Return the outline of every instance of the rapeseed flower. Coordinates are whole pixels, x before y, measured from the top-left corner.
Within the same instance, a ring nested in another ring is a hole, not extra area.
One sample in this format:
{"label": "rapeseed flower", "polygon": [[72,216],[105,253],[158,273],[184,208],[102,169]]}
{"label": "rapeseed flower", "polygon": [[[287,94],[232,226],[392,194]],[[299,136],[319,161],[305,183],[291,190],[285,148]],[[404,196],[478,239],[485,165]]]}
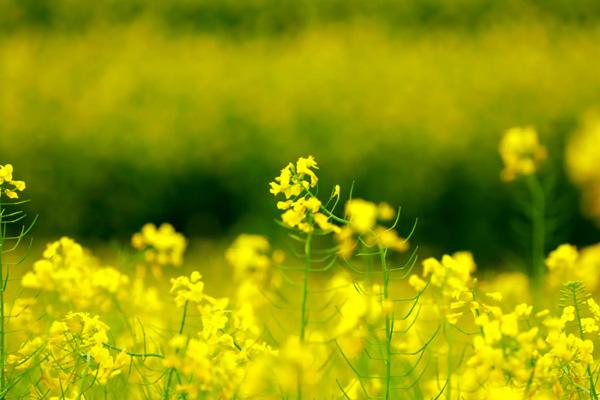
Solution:
{"label": "rapeseed flower", "polygon": [[26,182],[19,180],[13,180],[13,166],[10,164],[6,164],[4,165],[0,165],[0,195],[5,194],[8,198],[15,199],[19,197],[17,192],[23,192],[26,188]]}
{"label": "rapeseed flower", "polygon": [[538,164],[546,158],[547,153],[545,148],[539,142],[536,130],[532,127],[515,127],[506,131],[500,143],[499,151],[504,164],[504,168],[501,174],[502,181],[511,181],[519,176],[532,174],[536,171]]}
{"label": "rapeseed flower", "polygon": [[[284,194],[286,201],[277,201],[277,208],[283,211],[281,218],[283,223],[292,228],[296,228],[306,233],[311,233],[314,229],[315,223],[322,231],[338,233],[341,229],[330,221],[330,215],[320,212],[323,207],[321,201],[310,192],[310,189],[315,187],[318,182],[318,178],[313,170],[318,169],[317,163],[312,155],[305,158],[300,157],[295,165],[290,163],[282,169],[280,175],[273,180],[270,184],[270,191],[273,195]],[[339,196],[339,185],[336,185],[332,197]]]}

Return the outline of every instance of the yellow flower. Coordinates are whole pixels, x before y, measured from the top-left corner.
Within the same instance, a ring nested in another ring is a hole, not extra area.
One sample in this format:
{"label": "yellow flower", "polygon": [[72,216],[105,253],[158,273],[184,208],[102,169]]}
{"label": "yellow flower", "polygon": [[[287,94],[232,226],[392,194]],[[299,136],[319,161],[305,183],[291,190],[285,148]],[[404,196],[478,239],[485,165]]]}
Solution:
{"label": "yellow flower", "polygon": [[[284,224],[290,227],[295,228],[306,233],[312,232],[315,223],[322,231],[340,233],[340,228],[329,221],[329,217],[319,212],[322,206],[321,201],[307,191],[311,188],[317,185],[318,178],[312,169],[318,169],[316,161],[312,156],[299,158],[295,165],[290,163],[281,171],[280,176],[275,178],[270,184],[272,194],[277,195],[281,193],[285,195],[286,201],[277,201],[277,208],[284,211],[281,217]],[[339,196],[340,188],[337,184],[331,197]]]}
{"label": "yellow flower", "polygon": [[378,215],[379,219],[384,221],[391,220],[396,216],[396,210],[387,203],[383,202],[378,204]]}
{"label": "yellow flower", "polygon": [[347,202],[345,210],[347,217],[350,222],[350,226],[356,233],[365,233],[373,229],[377,221],[378,213],[378,207],[373,203],[360,199],[352,199]]}
{"label": "yellow flower", "polygon": [[177,307],[183,307],[186,302],[189,302],[199,304],[205,299],[204,288],[204,284],[201,274],[197,271],[193,271],[189,277],[185,276],[181,276],[171,279],[171,288],[170,293],[174,294]]}
{"label": "yellow flower", "polygon": [[301,184],[297,182],[293,182],[294,167],[291,163],[284,167],[281,171],[280,176],[275,178],[274,182],[270,182],[270,193],[276,195],[280,193],[284,194],[286,198],[294,197],[299,195],[304,190]]}
{"label": "yellow flower", "polygon": [[0,184],[3,184],[4,182],[8,182],[12,181],[13,166],[10,164],[3,165],[5,166],[0,165]]}
{"label": "yellow flower", "polygon": [[163,223],[157,228],[153,223],[148,223],[143,226],[140,232],[133,234],[131,241],[132,247],[138,250],[143,250],[147,261],[154,266],[160,267],[169,265],[176,266],[182,265],[183,261],[183,255],[187,246],[187,239],[180,233],[176,232],[173,226],[167,223]]}
{"label": "yellow flower", "polygon": [[581,318],[582,327],[585,333],[590,333],[597,332],[599,329],[594,318]]}
{"label": "yellow flower", "polygon": [[336,184],[334,188],[333,195],[332,193],[332,198],[335,197],[339,198],[341,190],[340,185]]}
{"label": "yellow flower", "polygon": [[319,227],[321,229],[324,231],[331,231],[335,233],[339,233],[342,229],[340,227],[334,224],[329,221],[329,217],[322,213],[317,213],[313,215],[313,217],[315,222]]}
{"label": "yellow flower", "polygon": [[318,179],[315,173],[310,168],[318,169],[317,164],[313,156],[309,156],[306,158],[300,157],[296,164],[296,172],[299,174],[304,175],[304,174],[309,176],[311,181],[310,186],[313,187],[317,185]]}
{"label": "yellow flower", "polygon": [[409,285],[419,292],[423,290],[426,286],[427,283],[415,274],[412,274],[409,278],[408,283]]}
{"label": "yellow flower", "polygon": [[596,303],[594,299],[590,298],[589,298],[587,302],[590,311],[594,317],[595,318],[599,320],[600,320],[600,306]]}
{"label": "yellow flower", "polygon": [[572,306],[568,306],[563,309],[562,317],[561,315],[561,320],[566,322],[570,322],[575,320],[575,308]]}
{"label": "yellow flower", "polygon": [[533,306],[524,303],[517,305],[515,308],[515,312],[518,316],[523,317],[528,317],[530,316],[533,309]]}
{"label": "yellow flower", "polygon": [[20,192],[26,190],[26,182],[19,180],[13,180],[13,166],[10,164],[3,165],[5,166],[0,165],[0,198],[3,193],[9,198],[16,199],[19,197],[17,191]]}
{"label": "yellow flower", "polygon": [[547,267],[550,271],[559,270],[567,270],[573,268],[578,257],[578,252],[576,247],[568,244],[561,245],[555,250],[550,253],[545,262]]}
{"label": "yellow flower", "polygon": [[485,293],[486,296],[491,299],[498,302],[501,302],[503,297],[501,293],[499,292],[488,292],[490,293]]}
{"label": "yellow flower", "polygon": [[[279,176],[274,179],[274,181],[270,183],[270,192],[274,195],[281,193],[285,194],[286,199],[299,196],[303,191],[315,186],[318,182],[318,178],[312,169],[318,169],[317,163],[312,155],[305,158],[300,156],[295,166],[291,163],[282,169]],[[305,180],[308,176],[310,182]]]}
{"label": "yellow flower", "polygon": [[405,238],[399,237],[396,231],[377,226],[374,230],[373,235],[367,238],[366,242],[370,244],[374,242],[380,245],[385,248],[391,249],[400,252],[406,252],[409,248],[409,243]]}
{"label": "yellow flower", "polygon": [[501,178],[505,181],[511,181],[521,175],[528,175],[535,172],[538,164],[546,158],[546,149],[539,144],[537,132],[531,127],[515,127],[510,129],[506,132],[501,140],[499,150],[504,165],[504,169],[501,174]]}
{"label": "yellow flower", "polygon": [[228,263],[234,267],[236,278],[251,276],[260,281],[264,279],[267,271],[271,264],[271,259],[267,254],[271,248],[268,240],[265,236],[256,235],[242,234],[236,238],[232,245],[226,250],[225,257]]}

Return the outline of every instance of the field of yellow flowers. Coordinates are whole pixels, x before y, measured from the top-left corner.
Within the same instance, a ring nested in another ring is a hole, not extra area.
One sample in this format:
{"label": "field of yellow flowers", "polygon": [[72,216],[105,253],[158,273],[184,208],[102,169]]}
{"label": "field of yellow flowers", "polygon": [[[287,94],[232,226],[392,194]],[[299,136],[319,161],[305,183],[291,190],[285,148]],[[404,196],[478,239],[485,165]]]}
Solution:
{"label": "field of yellow flowers", "polygon": [[[552,206],[540,182],[549,153],[533,127],[509,128],[500,141],[499,154],[505,168],[497,174],[507,185],[522,186],[529,194],[527,205],[531,237],[531,265],[529,275],[517,272],[482,276],[477,272],[477,255],[466,251],[421,260],[413,235],[419,223],[400,233],[401,210],[384,202],[377,203],[353,196],[353,188],[319,181],[320,165],[313,156],[300,157],[284,166],[264,188],[274,196],[272,207],[281,211],[276,223],[288,234],[289,244],[275,243],[269,238],[250,233],[235,238],[223,255],[229,269],[230,297],[220,297],[203,279],[200,269],[184,261],[188,240],[167,223],[157,226],[149,222],[131,237],[130,249],[107,263],[71,238],[63,237],[47,245],[41,254],[31,254],[31,228],[37,221],[23,211],[28,186],[9,162],[0,166],[0,398],[65,399],[465,399],[598,399],[600,368],[600,307],[597,295],[600,282],[600,244],[581,248],[564,243],[555,249],[545,249],[546,213]],[[591,113],[567,147],[567,166],[571,177],[584,191],[585,208],[591,217],[600,218],[600,175],[598,171],[600,123],[598,116]]]}

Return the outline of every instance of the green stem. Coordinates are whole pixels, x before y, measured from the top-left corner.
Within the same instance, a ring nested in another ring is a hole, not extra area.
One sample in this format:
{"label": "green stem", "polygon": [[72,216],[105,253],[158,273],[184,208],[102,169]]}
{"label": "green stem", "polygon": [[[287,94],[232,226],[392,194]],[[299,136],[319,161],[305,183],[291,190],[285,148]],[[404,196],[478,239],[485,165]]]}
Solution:
{"label": "green stem", "polygon": [[[573,292],[573,303],[575,310],[580,336],[581,340],[585,340],[584,332],[582,324],[577,296],[575,292]],[[598,396],[596,390],[592,372],[590,367],[588,364],[587,369],[587,373],[590,385],[590,392],[594,400],[598,400]]]}
{"label": "green stem", "polygon": [[305,260],[303,282],[301,297],[301,309],[300,332],[300,340],[303,344],[305,337],[306,326],[308,325],[307,315],[308,293],[308,284],[309,274],[311,266],[311,254],[312,234],[308,233],[306,239],[304,249]]}
{"label": "green stem", "polygon": [[[163,394],[163,400],[168,400],[170,388],[174,372],[175,372],[175,368],[173,366],[169,371],[167,382]],[[183,333],[188,307],[189,302],[187,300],[185,303],[178,333],[180,335]],[[175,353],[177,354],[179,353],[179,349],[176,349]]]}
{"label": "green stem", "polygon": [[0,393],[4,393],[5,387],[5,321],[4,298],[5,287],[4,276],[4,267],[2,257],[4,249],[4,231],[2,222],[3,210],[0,205]]}
{"label": "green stem", "polygon": [[[391,399],[391,376],[392,372],[391,368],[392,362],[392,345],[393,327],[389,312],[385,312],[386,342],[385,366],[386,370],[385,375],[385,399],[387,400]],[[387,305],[389,298],[389,271],[386,260],[387,250],[379,245],[381,268],[382,266],[383,284],[383,305],[387,307]]]}
{"label": "green stem", "polygon": [[446,391],[446,399],[450,400],[452,395],[452,384],[451,380],[452,376],[452,364],[451,360],[452,356],[452,339],[449,337],[450,333],[448,328],[448,324],[446,320],[444,320],[444,333],[446,340],[448,348],[447,363],[447,381],[445,386],[446,388],[445,393]]}
{"label": "green stem", "polygon": [[531,198],[532,239],[532,275],[536,296],[539,296],[545,269],[544,265],[545,253],[546,215],[546,204],[544,190],[536,174],[532,174],[527,177],[527,182]]}
{"label": "green stem", "polygon": [[[305,260],[302,290],[301,295],[301,306],[300,329],[300,343],[304,344],[305,340],[306,328],[308,324],[307,310],[308,306],[308,296],[309,274],[311,267],[311,255],[312,233],[308,233],[306,239],[304,249]],[[301,400],[302,396],[302,386],[303,384],[302,371],[298,369],[297,384],[297,399]]]}

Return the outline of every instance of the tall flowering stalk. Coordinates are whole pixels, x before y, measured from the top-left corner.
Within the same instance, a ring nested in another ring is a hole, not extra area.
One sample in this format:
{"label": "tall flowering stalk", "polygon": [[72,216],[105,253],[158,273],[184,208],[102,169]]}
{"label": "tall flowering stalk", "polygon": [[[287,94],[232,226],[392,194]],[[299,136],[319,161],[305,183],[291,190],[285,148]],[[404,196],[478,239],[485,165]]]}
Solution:
{"label": "tall flowering stalk", "polygon": [[506,182],[513,181],[522,176],[525,180],[530,197],[529,214],[532,226],[531,233],[531,251],[532,263],[531,274],[535,288],[539,291],[545,270],[544,264],[546,237],[546,202],[544,190],[536,173],[539,165],[547,156],[547,149],[540,144],[536,130],[531,127],[515,127],[507,130],[500,142],[499,149],[500,155],[504,164],[504,168],[501,173],[501,179]]}
{"label": "tall flowering stalk", "polygon": [[[5,314],[5,295],[10,275],[10,266],[20,264],[24,259],[13,262],[6,262],[6,255],[16,251],[19,245],[29,232],[35,223],[35,219],[29,226],[19,224],[27,217],[23,210],[14,209],[26,201],[18,201],[19,196],[18,193],[26,189],[26,185],[24,181],[17,180],[13,179],[13,168],[11,164],[5,165],[0,165],[0,395],[3,399],[7,394],[13,384],[10,379],[6,376],[6,361],[7,357],[6,344],[6,325],[7,317]],[[12,227],[19,226],[19,232]]]}
{"label": "tall flowering stalk", "polygon": [[[404,300],[395,299],[392,293],[392,274],[399,273],[396,279],[405,279],[414,265],[417,256],[415,250],[409,257],[405,265],[398,267],[391,267],[389,260],[390,254],[394,252],[405,253],[409,248],[408,240],[414,231],[416,224],[408,238],[399,237],[395,230],[401,214],[386,203],[377,204],[361,199],[349,199],[345,207],[345,226],[338,236],[340,247],[348,266],[356,273],[366,276],[368,286],[375,289],[370,295],[377,296],[383,322],[383,338],[376,330],[369,334],[370,338],[374,343],[378,343],[377,356],[383,363],[382,379],[383,383],[383,398],[392,399],[400,387],[392,383],[400,378],[410,376],[414,370],[414,365],[408,368],[408,372],[397,375],[394,365],[401,365],[395,359],[405,355],[400,352],[395,344],[398,334],[403,333],[399,325],[413,316],[418,297],[406,300],[414,305],[408,307],[408,312],[397,315],[395,304]],[[365,271],[350,261],[350,257],[358,247],[355,256],[366,260]],[[390,227],[380,226],[377,222],[394,220]],[[359,374],[359,380],[371,374],[368,367],[363,374]],[[373,358],[365,346],[366,355],[369,360]],[[379,271],[372,268],[379,263]],[[377,271],[381,275],[376,278]]]}
{"label": "tall flowering stalk", "polygon": [[[282,169],[279,176],[270,183],[270,193],[276,196],[283,195],[286,199],[277,202],[277,208],[283,211],[281,218],[282,225],[293,231],[293,237],[303,243],[303,259],[302,280],[300,284],[299,340],[298,347],[303,347],[307,340],[306,336],[309,323],[309,280],[311,272],[329,270],[336,258],[331,258],[331,262],[323,268],[314,268],[314,263],[319,261],[313,260],[313,243],[315,235],[324,235],[334,232],[339,232],[340,228],[330,221],[331,211],[325,207],[312,191],[317,189],[318,178],[315,172],[318,167],[313,156],[299,158],[295,164],[290,163]],[[301,400],[303,389],[303,371],[299,366],[297,376],[297,398]],[[339,199],[339,185],[336,189],[330,199]]]}

